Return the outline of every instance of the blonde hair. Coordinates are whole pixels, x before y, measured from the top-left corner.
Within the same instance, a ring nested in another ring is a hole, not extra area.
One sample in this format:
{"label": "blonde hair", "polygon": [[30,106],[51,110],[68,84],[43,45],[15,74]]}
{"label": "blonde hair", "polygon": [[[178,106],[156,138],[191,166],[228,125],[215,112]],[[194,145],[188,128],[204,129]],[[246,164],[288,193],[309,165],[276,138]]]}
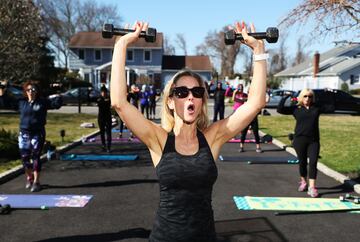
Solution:
{"label": "blonde hair", "polygon": [[297,105],[301,105],[302,106],[304,105],[303,100],[304,102],[304,96],[309,93],[311,96],[312,94],[312,98],[311,102],[313,105],[315,98],[315,97],[314,93],[312,89],[310,89],[306,88],[302,90],[299,95],[297,99],[298,103]]}
{"label": "blonde hair", "polygon": [[[161,114],[161,126],[168,132],[172,131],[174,127],[175,123],[174,115],[174,111],[169,109],[168,104],[168,100],[169,100],[172,89],[175,85],[179,79],[185,76],[189,76],[195,78],[200,86],[206,88],[205,84],[200,75],[190,70],[185,69],[180,71],[174,75],[172,79],[168,81],[164,88],[163,92],[163,96]],[[202,105],[201,112],[196,121],[197,128],[202,131],[208,126],[207,101],[208,95],[206,90],[202,99]]]}

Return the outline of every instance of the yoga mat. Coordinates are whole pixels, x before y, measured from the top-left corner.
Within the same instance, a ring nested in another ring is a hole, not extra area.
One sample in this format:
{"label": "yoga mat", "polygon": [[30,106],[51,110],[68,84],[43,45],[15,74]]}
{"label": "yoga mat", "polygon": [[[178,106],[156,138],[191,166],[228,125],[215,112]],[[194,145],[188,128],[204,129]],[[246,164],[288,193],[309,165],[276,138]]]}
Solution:
{"label": "yoga mat", "polygon": [[[240,143],[241,140],[239,139],[231,139],[227,142],[230,143]],[[246,143],[255,143],[256,142],[255,139],[247,139],[243,142]],[[262,143],[261,140],[260,143]]]}
{"label": "yoga mat", "polygon": [[275,210],[298,211],[330,211],[334,210],[355,209],[360,209],[360,204],[355,204],[347,201],[343,202],[336,198],[319,198],[287,197],[268,197],[234,196],[233,198],[236,205],[239,210]]}
{"label": "yoga mat", "polygon": [[103,160],[112,161],[119,161],[134,160],[138,159],[138,155],[102,155],[84,154],[64,154],[60,156],[60,160],[65,160],[76,161],[74,160],[81,161],[105,161]]}
{"label": "yoga mat", "polygon": [[230,156],[220,155],[219,158],[219,160],[224,161],[230,161],[245,162],[253,164],[297,164],[298,162],[298,160],[294,157],[267,157],[247,156]]}
{"label": "yoga mat", "polygon": [[83,207],[87,205],[87,204],[94,195],[29,195],[19,194],[15,195],[5,194],[0,194],[0,202],[2,205],[9,204],[13,208],[34,208],[57,207]]}
{"label": "yoga mat", "polygon": [[[123,138],[116,137],[112,138],[113,143],[114,142],[119,141],[117,142],[132,143],[141,143],[141,142],[138,138],[134,138],[130,141],[129,142],[128,138]],[[94,138],[90,138],[85,141],[86,142],[92,142],[90,143],[100,142],[101,140],[101,138],[99,137],[92,137]]]}
{"label": "yoga mat", "polygon": [[298,164],[299,162],[299,160],[276,160],[278,161],[272,160],[274,161],[249,161],[246,163],[251,164]]}
{"label": "yoga mat", "polygon": [[[112,131],[113,132],[120,132],[120,129],[113,128]],[[123,129],[123,132],[121,133],[125,133],[130,131],[127,129]]]}

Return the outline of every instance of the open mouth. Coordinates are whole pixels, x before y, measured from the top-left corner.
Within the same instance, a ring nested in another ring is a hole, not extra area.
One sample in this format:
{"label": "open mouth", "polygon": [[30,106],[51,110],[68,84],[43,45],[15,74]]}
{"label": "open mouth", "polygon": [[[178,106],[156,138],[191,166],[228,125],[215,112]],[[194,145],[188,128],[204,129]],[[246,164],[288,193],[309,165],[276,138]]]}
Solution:
{"label": "open mouth", "polygon": [[195,111],[195,107],[194,104],[190,104],[187,106],[187,110],[189,113],[193,113]]}

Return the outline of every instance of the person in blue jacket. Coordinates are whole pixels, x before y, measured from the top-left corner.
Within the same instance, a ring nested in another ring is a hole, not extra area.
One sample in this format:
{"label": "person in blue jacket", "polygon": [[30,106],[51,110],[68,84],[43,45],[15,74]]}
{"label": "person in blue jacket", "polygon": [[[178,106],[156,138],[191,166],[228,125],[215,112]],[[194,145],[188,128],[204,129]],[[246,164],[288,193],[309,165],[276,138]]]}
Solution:
{"label": "person in blue jacket", "polygon": [[19,100],[19,105],[20,120],[18,142],[19,140],[19,148],[23,166],[25,171],[26,179],[25,189],[30,189],[31,192],[36,192],[41,190],[40,181],[41,162],[40,157],[45,140],[46,134],[45,129],[47,113],[47,109],[57,109],[61,107],[62,103],[62,99],[60,95],[53,95],[48,98],[41,97],[39,86],[33,81],[27,81],[23,86],[24,98]]}

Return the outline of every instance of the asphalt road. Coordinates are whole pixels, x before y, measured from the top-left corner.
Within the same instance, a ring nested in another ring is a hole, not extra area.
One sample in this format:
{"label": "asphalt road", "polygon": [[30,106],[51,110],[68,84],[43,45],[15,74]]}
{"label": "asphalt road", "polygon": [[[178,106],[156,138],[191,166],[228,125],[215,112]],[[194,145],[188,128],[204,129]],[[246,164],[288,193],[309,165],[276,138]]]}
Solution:
{"label": "asphalt road", "polygon": [[[113,143],[112,154],[139,154],[139,159],[135,161],[71,161],[53,160],[44,164],[42,176],[42,191],[37,194],[74,194],[95,196],[85,208],[51,208],[47,210],[17,210],[8,215],[0,215],[0,241],[5,242],[44,241],[48,242],[77,241],[147,241],[153,222],[159,199],[159,189],[155,170],[150,161],[149,152],[143,144],[125,143]],[[273,211],[250,210],[248,211],[238,210],[232,198],[234,195],[245,196],[306,197],[306,193],[297,192],[298,178],[298,165],[249,165],[245,162],[229,162],[217,161],[219,175],[213,190],[213,206],[218,237],[220,241],[317,241],[352,241],[359,241],[360,214],[342,213],[312,214],[300,215],[275,216]],[[226,143],[220,154],[241,157],[249,157],[253,159],[293,158],[290,154],[271,144],[263,144],[264,153],[255,153],[255,144],[246,144],[244,153],[238,153],[238,143]],[[319,172],[318,186],[321,198],[336,198],[340,195],[352,191],[348,188]],[[0,194],[31,194],[24,189],[25,181],[23,175],[0,185]],[[98,144],[86,143],[75,147],[65,153],[86,154],[103,154]]]}

